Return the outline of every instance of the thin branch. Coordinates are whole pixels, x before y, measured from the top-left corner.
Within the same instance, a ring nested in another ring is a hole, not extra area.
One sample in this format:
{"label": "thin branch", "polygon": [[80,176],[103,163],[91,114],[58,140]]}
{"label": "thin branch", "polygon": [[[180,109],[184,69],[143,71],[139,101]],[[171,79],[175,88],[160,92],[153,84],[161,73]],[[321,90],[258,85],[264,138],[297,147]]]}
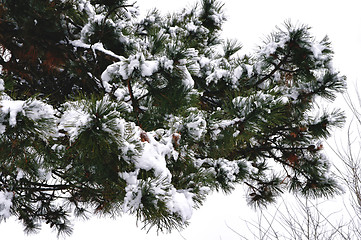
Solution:
{"label": "thin branch", "polygon": [[225,220],[225,224],[229,229],[240,237],[247,240],[247,238],[246,238],[232,228],[228,225],[226,221]]}
{"label": "thin branch", "polygon": [[286,61],[289,56],[289,53],[287,53],[283,58],[275,67],[271,72],[259,80],[255,83],[256,86],[260,84],[271,77],[276,71],[280,70],[280,68]]}
{"label": "thin branch", "polygon": [[128,88],[130,96],[132,101],[133,111],[135,112],[137,121],[138,122],[138,126],[140,126],[139,118],[138,116],[140,111],[141,111],[139,107],[138,103],[135,97],[134,96],[132,86],[130,80],[132,79],[128,78],[127,81]]}

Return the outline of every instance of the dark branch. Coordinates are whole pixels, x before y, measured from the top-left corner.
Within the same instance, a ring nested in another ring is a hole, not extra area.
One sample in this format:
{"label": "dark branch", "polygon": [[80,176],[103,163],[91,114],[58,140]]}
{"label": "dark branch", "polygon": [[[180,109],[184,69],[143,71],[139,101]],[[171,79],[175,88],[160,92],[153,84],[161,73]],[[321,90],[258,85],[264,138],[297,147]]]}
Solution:
{"label": "dark branch", "polygon": [[289,56],[289,54],[288,52],[276,66],[275,64],[275,68],[268,74],[262,78],[258,80],[255,84],[256,86],[260,84],[271,77],[276,71],[280,70],[281,67],[286,61]]}

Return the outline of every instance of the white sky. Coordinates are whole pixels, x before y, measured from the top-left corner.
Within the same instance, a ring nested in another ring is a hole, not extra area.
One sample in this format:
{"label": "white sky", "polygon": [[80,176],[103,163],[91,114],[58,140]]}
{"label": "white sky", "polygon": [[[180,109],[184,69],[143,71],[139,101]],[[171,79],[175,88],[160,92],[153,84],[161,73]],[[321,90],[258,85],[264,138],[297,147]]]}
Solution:
{"label": "white sky", "polygon": [[[226,13],[229,19],[224,28],[224,36],[228,38],[237,38],[243,45],[243,53],[251,53],[256,46],[262,44],[262,40],[275,29],[276,25],[281,26],[285,20],[290,19],[294,23],[306,24],[312,27],[312,33],[320,40],[323,36],[328,35],[335,51],[335,57],[334,66],[343,74],[347,76],[350,88],[354,88],[354,83],[361,78],[361,59],[361,19],[360,8],[361,4],[359,0],[305,0],[301,1],[289,0],[224,0]],[[94,218],[88,221],[76,220],[73,235],[67,239],[71,240],[120,239],[172,240],[185,239],[191,240],[196,239],[218,240],[223,239],[232,240],[241,238],[226,226],[228,225],[233,229],[242,234],[247,230],[244,220],[248,220],[251,215],[255,215],[253,210],[245,204],[244,189],[240,185],[234,193],[228,196],[221,194],[214,194],[210,196],[203,207],[195,211],[189,227],[180,233],[175,231],[170,235],[157,235],[153,230],[149,233],[136,227],[135,218],[127,216],[120,217],[115,220]],[[12,218],[0,224],[0,231],[1,239],[47,240],[56,239],[56,235],[45,224],[40,234],[27,236],[23,234],[21,224],[16,223]],[[187,6],[192,5],[196,1],[186,0],[137,0],[141,10],[157,7],[163,14]]]}

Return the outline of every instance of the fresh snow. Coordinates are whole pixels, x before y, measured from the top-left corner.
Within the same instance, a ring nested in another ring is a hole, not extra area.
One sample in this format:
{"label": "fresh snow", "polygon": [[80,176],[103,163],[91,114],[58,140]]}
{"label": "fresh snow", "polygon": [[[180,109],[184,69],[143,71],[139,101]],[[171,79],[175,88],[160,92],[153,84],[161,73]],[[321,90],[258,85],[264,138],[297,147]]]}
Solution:
{"label": "fresh snow", "polygon": [[201,114],[199,114],[191,113],[188,118],[189,123],[186,123],[186,126],[191,136],[196,140],[200,140],[207,130],[206,129],[207,125],[205,120]]}
{"label": "fresh snow", "polygon": [[143,169],[148,171],[152,169],[157,177],[171,179],[171,174],[167,167],[166,168],[166,163],[165,156],[169,154],[173,148],[171,143],[165,145],[158,142],[148,133],[148,139],[150,142],[145,141],[143,144],[143,150],[141,156],[135,158],[135,163],[137,168]]}
{"label": "fresh snow", "polygon": [[[115,77],[120,76],[123,80],[127,80],[132,77],[133,72],[137,70],[140,71],[142,77],[147,77],[152,75],[158,70],[159,66],[159,61],[155,60],[145,60],[144,54],[138,53],[138,54],[130,56],[128,59],[120,58],[120,61],[112,64],[108,66],[101,76],[103,86],[107,92],[111,92],[111,86],[110,81],[112,81]],[[163,59],[163,62],[167,68],[170,68],[172,62]]]}
{"label": "fresh snow", "polygon": [[58,127],[59,130],[65,130],[69,136],[70,137],[70,141],[72,141],[77,137],[80,132],[81,128],[85,127],[90,121],[91,117],[89,113],[84,110],[82,104],[78,103],[67,103],[67,109],[59,120]]}
{"label": "fresh snow", "polygon": [[[17,122],[16,119],[18,113],[23,112],[23,108],[25,101],[15,100],[16,101],[10,100],[1,100],[0,103],[0,107],[1,111],[5,114],[9,114],[9,124],[12,128],[13,127],[15,126]],[[1,133],[3,133],[2,131]]]}
{"label": "fresh snow", "polygon": [[225,174],[227,178],[230,182],[234,182],[236,180],[236,176],[239,172],[239,167],[237,163],[237,161],[231,161],[224,159],[219,159],[216,161],[218,165],[222,170]]}
{"label": "fresh snow", "polygon": [[[0,91],[4,91],[5,89],[4,84],[4,80],[0,78]],[[1,69],[0,67],[0,71],[1,73]]]}
{"label": "fresh snow", "polygon": [[[189,220],[192,214],[194,205],[192,192],[182,189],[176,189],[171,184],[172,175],[167,166],[166,159],[172,157],[177,160],[180,154],[174,147],[173,136],[181,137],[176,132],[183,128],[187,129],[189,135],[198,142],[206,133],[208,128],[212,131],[212,135],[216,137],[228,127],[242,120],[242,118],[265,102],[273,103],[277,100],[287,101],[291,99],[296,100],[298,96],[298,90],[292,90],[279,99],[261,92],[256,93],[252,96],[234,98],[232,102],[240,111],[240,118],[219,121],[208,126],[202,111],[197,109],[189,110],[189,116],[184,120],[177,116],[169,115],[170,129],[159,129],[152,132],[145,132],[133,122],[127,122],[120,117],[116,121],[121,136],[125,138],[126,132],[125,127],[130,126],[135,134],[122,142],[119,151],[125,160],[134,163],[135,171],[119,173],[119,177],[125,180],[127,184],[123,208],[124,213],[141,207],[142,189],[144,184],[149,184],[153,192],[165,201],[170,212],[179,214],[183,221]],[[93,6],[86,0],[78,0],[78,9],[87,13],[90,17],[89,23],[84,26],[81,32],[81,39],[70,41],[74,48],[90,49],[94,54],[100,52],[114,58],[114,63],[108,66],[101,76],[101,83],[108,94],[113,93],[117,100],[131,112],[132,108],[128,86],[124,86],[124,80],[129,80],[134,76],[146,79],[154,74],[161,68],[171,71],[175,68],[182,71],[183,75],[182,83],[189,90],[193,90],[195,83],[191,74],[204,74],[206,78],[206,84],[217,83],[229,76],[234,86],[245,73],[249,78],[262,72],[262,65],[242,64],[232,71],[221,68],[222,64],[218,59],[212,60],[199,54],[195,49],[188,49],[186,59],[182,59],[175,65],[173,61],[164,56],[151,58],[141,51],[127,58],[118,55],[104,47],[102,43],[88,44],[85,37],[91,31],[91,22],[99,22],[104,20],[105,15],[97,15]],[[92,117],[81,102],[69,102],[64,105],[64,112],[55,117],[55,110],[49,105],[37,100],[28,102],[8,99],[3,98],[0,102],[0,134],[4,134],[7,126],[14,127],[17,123],[17,117],[21,114],[35,121],[42,119],[53,119],[57,124],[56,131],[63,130],[69,135],[70,141],[74,141],[81,131],[88,126]],[[212,173],[216,174],[216,167],[224,172],[227,179],[231,182],[236,180],[236,176],[239,172],[238,162],[221,158],[219,159],[202,159],[195,163],[200,167],[205,162],[214,167]],[[269,42],[259,50],[258,55],[268,57],[276,52],[277,48],[283,48],[288,40],[288,36],[278,36],[278,39]],[[13,193],[0,190],[0,217],[7,218],[10,214],[11,201]],[[326,47],[318,42],[308,47],[315,59],[322,61],[325,57],[322,53]],[[139,170],[153,171],[156,177],[156,181],[148,181],[138,179]],[[134,96],[138,98],[148,93],[139,83],[133,85]],[[193,21],[184,26],[187,31],[204,31]],[[47,180],[51,178],[49,170],[40,168],[38,174],[41,179]],[[224,14],[214,14],[210,17],[218,25],[225,20]],[[177,27],[170,27],[169,34],[173,37],[185,29]],[[17,169],[17,179],[22,179],[25,175],[23,170]],[[5,90],[4,81],[0,78],[0,92]],[[278,71],[274,75],[274,81],[279,81],[281,77]],[[54,145],[53,150],[62,150],[64,146]],[[135,157],[129,158],[125,155],[129,152],[135,153]],[[212,190],[208,187],[200,187],[206,193]],[[114,26],[120,28],[119,23],[108,22]],[[113,131],[104,124],[103,127],[105,131]],[[260,87],[265,89],[269,86],[264,82]],[[238,130],[232,134],[236,137],[239,133]],[[155,17],[151,16],[150,21],[155,22]],[[251,172],[253,167],[248,163]]]}
{"label": "fresh snow", "polygon": [[[7,98],[3,97],[4,99],[0,101],[0,108],[1,112],[5,115],[9,114],[9,126],[14,127],[17,123],[17,117],[19,113],[31,119],[35,122],[40,119],[49,119],[53,118],[54,113],[54,109],[49,105],[37,100],[26,101],[16,100],[11,100],[8,96]],[[4,133],[6,128],[4,124],[4,118],[0,116],[0,133]]]}
{"label": "fresh snow", "polygon": [[84,43],[83,41],[79,40],[74,40],[69,42],[76,48],[79,48],[92,49],[94,53],[96,50],[102,52],[107,55],[111,56],[120,60],[124,60],[124,57],[116,54],[109,50],[105,49],[102,43],[96,43],[92,45]]}
{"label": "fresh snow", "polygon": [[[129,142],[123,142],[123,147],[121,152],[125,154],[129,151],[136,152],[136,156],[128,160],[134,162],[136,170],[132,172],[127,172],[119,173],[119,177],[125,179],[127,183],[126,191],[127,191],[123,206],[125,212],[131,209],[136,209],[141,207],[141,191],[142,183],[137,177],[140,169],[147,170],[154,170],[156,177],[162,180],[152,187],[156,194],[164,194],[168,196],[164,199],[170,211],[179,215],[183,221],[189,220],[192,214],[193,204],[192,193],[185,190],[178,190],[173,187],[166,191],[166,185],[171,184],[171,174],[166,165],[166,157],[173,157],[177,159],[179,154],[173,147],[173,140],[171,132],[161,132],[161,131],[145,133],[138,127],[132,124],[136,134],[132,139],[140,139],[142,134],[146,134],[146,141],[141,142],[141,151],[137,152],[136,146]],[[54,118],[55,112],[51,107],[39,101],[35,100],[29,103],[23,101],[1,100],[1,113],[10,115],[9,122],[9,126],[15,126],[17,122],[16,117],[20,112],[30,118],[34,120],[42,118]],[[61,116],[57,121],[58,129],[66,131],[72,142],[84,128],[86,128],[91,120],[91,116],[85,108],[83,102],[69,102],[64,105],[65,110]],[[205,130],[205,120],[199,115],[192,114],[187,126],[195,138],[199,138]],[[7,192],[0,192],[0,216],[7,217],[10,215],[9,211],[11,204],[12,194]],[[47,180],[51,180],[51,173],[45,169],[39,169],[38,174],[41,179]],[[125,135],[124,125],[127,123],[122,119],[118,119],[117,123],[121,135]],[[18,169],[17,180],[23,178],[25,173],[22,169]],[[55,150],[63,146],[54,145],[53,148]],[[158,142],[154,137],[155,136],[162,137]],[[154,69],[154,67],[149,68]]]}
{"label": "fresh snow", "polygon": [[327,57],[323,55],[323,49],[324,51],[326,47],[323,44],[317,42],[313,43],[310,47],[310,51],[311,50],[315,58],[315,59],[320,60],[321,60],[321,61],[326,59]]}
{"label": "fresh snow", "polygon": [[154,74],[158,69],[158,65],[159,65],[158,61],[144,61],[144,62],[141,66],[141,74],[143,77],[148,76],[150,76]]}
{"label": "fresh snow", "polygon": [[1,220],[9,218],[11,214],[10,215],[10,210],[11,210],[13,193],[11,192],[7,192],[6,190],[4,191],[0,191],[0,223],[1,221]]}
{"label": "fresh snow", "polygon": [[181,66],[179,66],[179,69],[181,69],[184,75],[184,77],[182,81],[183,85],[188,89],[192,89],[194,86],[194,81],[191,75],[185,65]]}
{"label": "fresh snow", "polygon": [[272,40],[261,47],[258,53],[262,56],[263,55],[267,57],[271,56],[270,55],[275,53],[278,48],[283,48],[285,45],[288,40],[289,42],[289,36],[287,35],[283,35],[285,36],[279,36],[279,39],[276,40]]}
{"label": "fresh snow", "polygon": [[171,211],[179,214],[184,222],[190,219],[193,213],[193,209],[194,203],[192,198],[193,194],[187,191],[177,190],[173,188],[172,193],[172,200],[167,203],[167,206]]}
{"label": "fresh snow", "polygon": [[226,76],[227,76],[228,72],[228,70],[222,69],[216,69],[215,71],[206,78],[206,84],[208,85],[212,82],[216,83],[215,84],[222,78]]}
{"label": "fresh snow", "polygon": [[253,66],[246,64],[244,65],[247,71],[248,78],[250,78],[252,76],[253,72]]}
{"label": "fresh snow", "polygon": [[17,169],[18,173],[17,174],[16,180],[21,180],[19,179],[23,178],[24,174],[24,171],[22,169],[18,168]]}

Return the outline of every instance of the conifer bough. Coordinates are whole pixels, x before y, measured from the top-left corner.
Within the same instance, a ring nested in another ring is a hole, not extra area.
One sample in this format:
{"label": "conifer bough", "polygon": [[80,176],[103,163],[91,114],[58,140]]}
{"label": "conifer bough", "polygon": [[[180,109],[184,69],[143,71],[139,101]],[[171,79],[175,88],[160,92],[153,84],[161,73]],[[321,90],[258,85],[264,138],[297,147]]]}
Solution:
{"label": "conifer bough", "polygon": [[310,35],[308,26],[294,26],[288,23],[275,31],[253,55],[239,55],[240,45],[237,41],[221,39],[221,28],[225,19],[221,3],[214,0],[203,0],[195,7],[162,17],[157,10],[150,11],[146,17],[139,17],[135,4],[119,0],[0,0],[0,64],[2,68],[0,83],[0,220],[15,216],[24,224],[26,232],[37,231],[44,222],[62,233],[71,233],[69,215],[84,216],[91,214],[117,215],[124,213],[134,214],[147,227],[155,226],[158,230],[169,230],[185,226],[192,215],[192,209],[199,207],[210,192],[221,190],[228,193],[240,182],[249,186],[248,199],[250,204],[263,205],[272,202],[285,190],[312,197],[331,196],[339,191],[338,185],[329,173],[329,162],[322,153],[321,140],[329,135],[331,127],[342,124],[343,116],[340,110],[315,110],[315,102],[324,99],[332,100],[345,86],[345,78],[332,68],[332,53],[327,37],[318,42]]}

